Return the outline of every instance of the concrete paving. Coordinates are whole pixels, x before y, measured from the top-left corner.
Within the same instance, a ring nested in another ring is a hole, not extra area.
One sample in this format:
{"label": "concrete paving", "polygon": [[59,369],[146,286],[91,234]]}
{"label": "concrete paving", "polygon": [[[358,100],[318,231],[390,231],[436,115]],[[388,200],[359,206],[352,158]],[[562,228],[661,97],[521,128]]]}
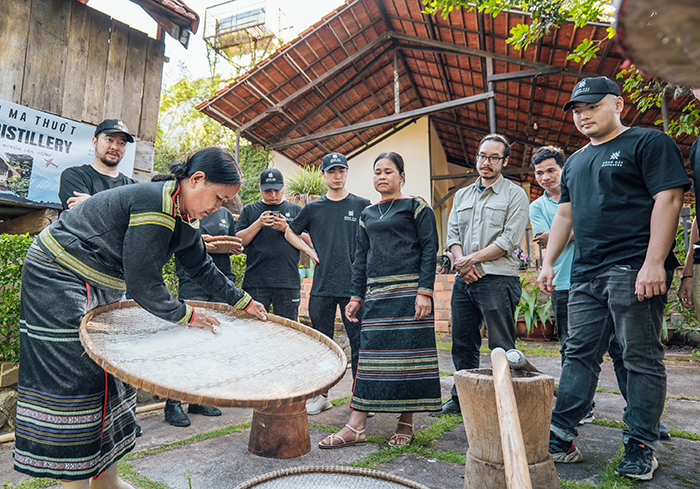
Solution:
{"label": "concrete paving", "polygon": [[[258,457],[247,451],[250,429],[221,435],[131,459],[127,462],[144,477],[173,489],[210,489],[232,488],[261,474],[287,467],[348,465],[380,450],[387,450],[386,442],[335,450],[319,450],[316,445],[328,433],[314,426],[330,425],[340,428],[346,423],[350,412],[347,402],[308,419],[314,424],[310,429],[312,448],[310,452],[297,458],[283,460]],[[670,361],[668,365],[669,381],[667,406],[663,419],[664,424],[674,430],[700,434],[700,401],[700,363]],[[213,418],[191,415],[192,426],[185,428],[174,428],[165,423],[162,411],[139,414],[137,418],[145,433],[137,442],[135,453],[189,439],[198,434],[250,421],[253,412],[249,409],[224,409],[224,416]],[[622,446],[618,429],[589,424],[581,427],[577,444],[586,459],[581,464],[557,465],[559,478],[596,485],[600,483],[603,470],[619,453]],[[464,488],[464,465],[442,460],[425,449],[420,453],[406,453],[378,465],[377,470],[397,475],[423,484],[433,489]],[[657,454],[660,466],[653,480],[644,487],[657,488],[700,487],[700,442],[675,437],[659,443]],[[596,394],[596,418],[606,420],[621,420],[625,402],[619,396],[611,362],[605,361],[599,383],[603,391]],[[462,423],[425,446],[435,451],[452,451],[464,455],[469,447]],[[0,480],[17,485],[29,478],[12,470],[11,444],[0,445]],[[368,420],[367,433],[389,440],[394,428],[397,417],[387,414],[379,414]],[[560,369],[559,357],[530,357],[531,362],[541,370],[558,380]],[[348,374],[332,391],[331,398],[337,399],[350,396],[352,387]],[[416,430],[423,430],[437,420],[423,413],[415,416]],[[439,351],[440,368],[450,373],[454,368],[448,351]],[[443,398],[448,398],[453,378],[445,375],[442,379]],[[490,367],[489,355],[482,355],[481,367]]]}

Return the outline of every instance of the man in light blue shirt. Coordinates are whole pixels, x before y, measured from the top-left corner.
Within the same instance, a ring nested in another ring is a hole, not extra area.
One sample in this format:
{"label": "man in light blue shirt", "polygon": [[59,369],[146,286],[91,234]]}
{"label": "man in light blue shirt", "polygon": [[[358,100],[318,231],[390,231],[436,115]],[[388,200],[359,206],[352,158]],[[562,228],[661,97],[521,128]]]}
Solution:
{"label": "man in light blue shirt", "polygon": [[[544,146],[536,151],[532,157],[532,165],[535,171],[535,178],[539,186],[544,189],[544,195],[532,202],[529,208],[530,221],[535,237],[533,241],[543,248],[547,247],[550,229],[557,210],[561,193],[560,181],[565,159],[562,149],[554,146]],[[574,253],[573,233],[569,242],[554,265],[555,275],[553,283],[557,288],[551,295],[560,347],[562,366],[565,358],[565,344],[568,330],[567,309],[570,284],[571,269]]]}

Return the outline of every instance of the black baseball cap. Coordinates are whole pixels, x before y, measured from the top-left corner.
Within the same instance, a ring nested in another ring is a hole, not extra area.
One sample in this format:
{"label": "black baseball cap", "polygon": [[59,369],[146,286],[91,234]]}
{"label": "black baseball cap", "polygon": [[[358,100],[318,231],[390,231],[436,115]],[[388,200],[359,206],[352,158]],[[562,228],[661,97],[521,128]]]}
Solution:
{"label": "black baseball cap", "polygon": [[331,153],[324,156],[322,162],[321,167],[321,171],[325,172],[331,168],[338,166],[346,168],[349,168],[346,157],[342,154],[338,153]]}
{"label": "black baseball cap", "polygon": [[611,94],[617,96],[621,95],[620,89],[614,81],[606,76],[585,78],[578,82],[573,89],[571,98],[563,107],[563,111],[568,111],[571,106],[577,102],[588,103],[595,103],[601,100],[607,95]]}
{"label": "black baseball cap", "polygon": [[123,133],[129,143],[133,143],[134,141],[133,137],[130,134],[128,129],[126,125],[123,121],[115,119],[106,119],[101,122],[97,127],[93,136],[96,137],[101,133],[109,134],[118,133]]}
{"label": "black baseball cap", "polygon": [[268,189],[280,190],[282,189],[284,182],[283,176],[279,169],[273,168],[269,168],[260,173],[260,187],[261,191],[270,190]]}

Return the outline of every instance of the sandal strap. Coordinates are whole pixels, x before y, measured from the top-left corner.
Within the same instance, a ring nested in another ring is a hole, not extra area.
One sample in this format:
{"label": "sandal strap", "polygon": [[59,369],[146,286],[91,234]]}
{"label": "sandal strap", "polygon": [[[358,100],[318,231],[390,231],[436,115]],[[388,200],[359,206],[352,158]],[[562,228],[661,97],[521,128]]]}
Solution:
{"label": "sandal strap", "polygon": [[359,441],[360,434],[361,435],[365,433],[365,429],[359,430],[353,427],[346,423],[345,427],[355,434],[355,443]]}
{"label": "sandal strap", "polygon": [[401,425],[410,427],[413,432],[414,425],[413,424],[413,423],[406,422],[402,421],[398,420],[400,421],[397,421],[397,425]]}
{"label": "sandal strap", "polygon": [[[328,446],[343,445],[348,443],[343,437],[335,433],[333,433],[329,435],[328,436],[329,443],[323,445]],[[334,444],[334,439],[340,439],[342,443],[338,444]]]}

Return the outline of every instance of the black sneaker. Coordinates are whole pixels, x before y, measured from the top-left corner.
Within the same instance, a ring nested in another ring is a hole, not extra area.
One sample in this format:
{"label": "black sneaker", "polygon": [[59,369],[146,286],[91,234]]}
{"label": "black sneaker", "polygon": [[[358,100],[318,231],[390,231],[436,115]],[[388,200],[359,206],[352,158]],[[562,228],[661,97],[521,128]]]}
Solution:
{"label": "black sneaker", "polygon": [[205,416],[222,416],[222,411],[216,407],[212,407],[204,406],[196,404],[189,404],[188,409],[188,414],[199,414]]}
{"label": "black sneaker", "polygon": [[452,399],[450,399],[444,403],[441,408],[440,412],[431,413],[430,416],[437,417],[444,415],[452,415],[461,414],[460,404]]}
{"label": "black sneaker", "polygon": [[617,474],[628,478],[642,480],[651,480],[654,472],[658,466],[658,462],[654,454],[653,450],[644,444],[632,439],[626,444],[625,450],[619,463],[616,469]]}
{"label": "black sneaker", "polygon": [[181,403],[178,401],[167,400],[166,405],[164,410],[165,416],[165,421],[171,425],[177,427],[185,427],[190,426],[190,420],[184,412],[182,408]]}
{"label": "black sneaker", "polygon": [[668,440],[671,438],[670,433],[668,428],[662,424],[660,424],[660,439],[663,440]]}
{"label": "black sneaker", "polygon": [[583,459],[581,452],[576,448],[573,440],[569,442],[560,439],[550,431],[549,451],[555,463],[574,463],[581,462]]}

